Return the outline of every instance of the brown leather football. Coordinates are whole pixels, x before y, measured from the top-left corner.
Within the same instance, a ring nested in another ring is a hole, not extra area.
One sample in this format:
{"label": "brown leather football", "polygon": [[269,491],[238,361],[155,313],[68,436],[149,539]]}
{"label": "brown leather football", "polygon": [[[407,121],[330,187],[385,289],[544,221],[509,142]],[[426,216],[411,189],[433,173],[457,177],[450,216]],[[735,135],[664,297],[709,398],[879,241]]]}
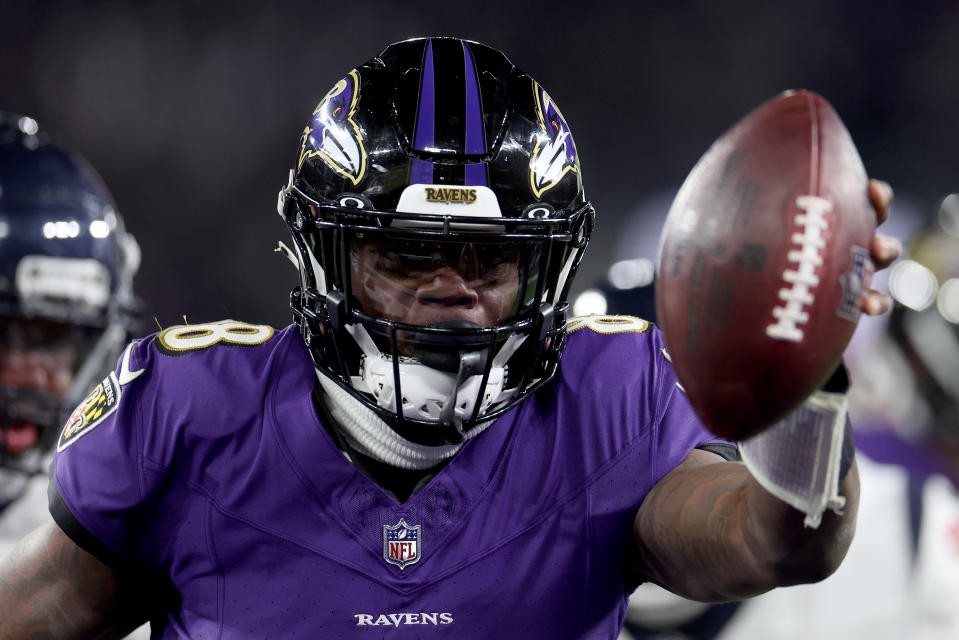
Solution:
{"label": "brown leather football", "polygon": [[859,318],[859,302],[873,271],[869,248],[877,222],[868,198],[866,173],[851,136],[828,101],[809,91],[788,91],[759,106],[718,139],[693,168],[674,200],[665,225],[656,300],[658,321],[680,380],[705,425],[717,435],[733,439],[746,439],[786,415],[826,381],[838,364]]}

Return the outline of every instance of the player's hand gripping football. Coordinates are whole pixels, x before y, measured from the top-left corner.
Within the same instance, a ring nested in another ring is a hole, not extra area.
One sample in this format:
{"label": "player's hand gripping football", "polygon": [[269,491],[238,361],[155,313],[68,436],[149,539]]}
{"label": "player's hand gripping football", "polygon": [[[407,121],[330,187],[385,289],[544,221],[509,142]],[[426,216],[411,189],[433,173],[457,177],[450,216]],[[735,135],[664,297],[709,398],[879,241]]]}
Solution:
{"label": "player's hand gripping football", "polygon": [[[899,257],[901,250],[901,243],[897,238],[876,233],[872,239],[870,246],[871,257],[877,270],[884,269]],[[878,225],[882,224],[888,217],[893,196],[893,191],[889,184],[883,181],[871,179],[868,185],[869,199],[876,212]],[[870,289],[864,293],[859,308],[868,315],[880,315],[887,312],[891,309],[892,301],[890,297],[874,289]]]}
{"label": "player's hand gripping football", "polygon": [[716,434],[741,441],[779,421],[819,388],[837,366],[862,313],[877,316],[892,307],[890,298],[868,287],[870,273],[888,266],[899,255],[898,241],[876,234],[876,226],[887,218],[893,191],[882,181],[870,181],[850,135],[832,106],[821,96],[807,91],[786,91],[754,109],[718,139],[694,166],[674,201],[664,227],[657,297],[657,317],[678,375],[702,421]]}

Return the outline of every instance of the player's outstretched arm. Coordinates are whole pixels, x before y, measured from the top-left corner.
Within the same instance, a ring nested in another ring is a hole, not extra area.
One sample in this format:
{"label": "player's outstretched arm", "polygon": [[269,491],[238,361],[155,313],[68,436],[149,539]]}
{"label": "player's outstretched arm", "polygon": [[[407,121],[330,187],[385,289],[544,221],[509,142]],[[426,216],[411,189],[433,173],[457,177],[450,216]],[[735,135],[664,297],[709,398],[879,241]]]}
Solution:
{"label": "player's outstretched arm", "polygon": [[28,638],[121,638],[147,619],[145,615],[139,615],[130,597],[131,590],[126,589],[117,573],[74,543],[51,519],[20,541],[16,547],[0,560],[0,640]]}
{"label": "player's outstretched arm", "polygon": [[[827,509],[818,528],[804,527],[805,515],[766,491],[741,463],[726,462],[717,455],[695,449],[684,461],[659,481],[640,507],[634,522],[634,540],[638,551],[635,569],[647,578],[679,594],[704,601],[723,601],[753,596],[776,587],[818,581],[833,573],[844,557],[853,538],[859,497],[859,478],[854,459],[838,490],[845,500],[841,516]],[[877,234],[870,245],[871,258],[878,269],[886,268],[900,255],[901,247],[897,239]],[[868,195],[880,225],[888,218],[893,192],[885,181],[869,180]],[[879,315],[889,310],[892,299],[876,290],[867,290],[861,301],[861,310],[868,315]]]}
{"label": "player's outstretched arm", "polygon": [[688,598],[706,601],[726,601],[753,596],[776,587],[818,581],[834,572],[844,557],[853,538],[859,493],[858,473],[854,462],[840,486],[846,503],[841,516],[831,512],[824,514],[821,525],[815,529],[803,526],[804,514],[776,498],[761,487],[741,463],[727,462],[715,454],[694,449],[683,462],[660,480],[643,502],[634,522],[634,538],[639,551],[636,570],[650,580]]}

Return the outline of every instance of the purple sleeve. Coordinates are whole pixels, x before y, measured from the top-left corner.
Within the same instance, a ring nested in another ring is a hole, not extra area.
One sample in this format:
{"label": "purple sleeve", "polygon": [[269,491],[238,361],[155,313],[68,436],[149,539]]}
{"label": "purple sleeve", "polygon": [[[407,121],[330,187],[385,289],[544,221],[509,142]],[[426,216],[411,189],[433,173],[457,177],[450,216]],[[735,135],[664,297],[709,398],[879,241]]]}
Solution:
{"label": "purple sleeve", "polygon": [[655,387],[658,399],[657,413],[658,417],[654,434],[656,441],[657,454],[655,458],[654,481],[657,481],[683,461],[691,450],[705,445],[718,444],[733,446],[733,443],[711,433],[702,423],[691,404],[684,390],[681,389],[675,370],[670,361],[661,333],[658,329],[654,329],[653,337],[656,378]]}
{"label": "purple sleeve", "polygon": [[646,442],[637,450],[653,484],[669,471],[681,463],[692,449],[717,444],[734,447],[731,443],[709,432],[701,422],[684,391],[679,387],[676,372],[667,354],[663,337],[659,329],[635,318],[599,316],[583,320],[573,326],[560,374],[561,387],[569,388],[569,393],[559,394],[563,416],[574,417],[573,423],[592,425],[590,436],[582,445],[595,466],[642,440]]}
{"label": "purple sleeve", "polygon": [[141,400],[150,387],[147,365],[149,359],[148,340],[129,346],[116,369],[100,383],[74,411],[59,437],[53,461],[53,475],[49,487],[50,511],[59,526],[78,544],[112,567],[138,553],[136,547],[143,544],[142,531],[137,530],[135,513],[148,493],[141,467],[143,444],[141,420]]}
{"label": "purple sleeve", "polygon": [[121,357],[118,366],[73,413],[58,441],[50,487],[50,511],[56,521],[75,542],[112,566],[133,562],[142,568],[156,562],[157,549],[170,542],[161,540],[159,531],[176,531],[185,508],[172,487],[201,494],[199,501],[207,500],[203,484],[223,467],[230,468],[231,453],[245,440],[257,441],[273,358],[277,345],[303,345],[297,333],[284,331],[285,340],[275,340],[272,327],[257,334],[264,339],[246,343],[219,338],[189,348],[173,349],[155,335],[132,344]]}

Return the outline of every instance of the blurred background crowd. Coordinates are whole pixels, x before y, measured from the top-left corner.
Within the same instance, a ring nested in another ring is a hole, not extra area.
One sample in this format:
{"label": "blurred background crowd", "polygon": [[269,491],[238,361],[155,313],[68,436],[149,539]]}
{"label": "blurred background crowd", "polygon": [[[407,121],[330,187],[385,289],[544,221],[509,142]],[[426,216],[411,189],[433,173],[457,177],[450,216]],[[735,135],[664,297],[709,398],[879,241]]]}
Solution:
{"label": "blurred background crowd", "polygon": [[[809,88],[829,99],[850,130],[870,175],[890,181],[897,194],[887,232],[903,239],[907,255],[879,279],[898,301],[893,315],[863,320],[847,358],[854,380],[853,411],[864,453],[879,463],[894,463],[898,474],[864,482],[861,520],[883,535],[855,546],[850,558],[878,553],[901,559],[893,568],[878,564],[847,584],[897,580],[902,589],[848,599],[817,628],[810,618],[848,584],[768,608],[765,626],[722,637],[959,637],[959,622],[935,598],[959,593],[959,576],[940,576],[944,557],[959,566],[959,348],[959,194],[959,143],[959,4],[943,0],[921,2],[812,0],[804,3],[734,2],[515,2],[453,3],[371,0],[341,4],[299,1],[247,4],[220,2],[4,1],[0,10],[0,109],[28,115],[84,155],[102,175],[143,255],[136,284],[149,330],[159,326],[230,318],[283,326],[291,320],[286,302],[296,274],[274,248],[288,233],[275,213],[276,195],[294,161],[300,133],[313,108],[344,72],[379,52],[388,43],[414,36],[455,35],[491,44],[540,81],[562,108],[576,138],[588,195],[598,210],[597,230],[576,284],[577,310],[654,316],[652,290],[660,227],[678,185],[711,142],[748,111],[786,88]],[[636,638],[716,638],[737,608],[688,607],[648,592],[628,631]],[[905,635],[874,612],[898,613],[909,590],[917,600],[907,616],[928,616],[928,635]],[[881,519],[899,510],[906,514],[892,534]],[[940,536],[921,549],[919,530]],[[841,618],[860,623],[840,636]],[[931,474],[948,480],[942,487],[924,482]]]}
{"label": "blurred background crowd", "polygon": [[380,51],[387,43],[413,36],[445,34],[471,38],[499,48],[550,91],[573,126],[589,196],[599,211],[597,232],[577,284],[583,289],[606,269],[617,236],[640,202],[678,184],[711,142],[747,111],[786,88],[809,88],[829,99],[847,124],[871,175],[887,179],[921,214],[928,214],[943,195],[957,189],[959,86],[954,77],[959,55],[959,6],[951,2],[837,2],[771,3],[755,0],[716,3],[579,1],[454,3],[369,0],[354,3],[276,2],[245,5],[229,2],[118,2],[6,0],[0,9],[0,108],[28,114],[80,150],[101,173],[144,251],[137,282],[152,316],[166,326],[187,317],[198,322],[230,317],[285,326],[287,289],[296,274],[271,250],[287,231],[274,213],[276,194],[294,160],[299,136],[314,106],[344,72]]}

